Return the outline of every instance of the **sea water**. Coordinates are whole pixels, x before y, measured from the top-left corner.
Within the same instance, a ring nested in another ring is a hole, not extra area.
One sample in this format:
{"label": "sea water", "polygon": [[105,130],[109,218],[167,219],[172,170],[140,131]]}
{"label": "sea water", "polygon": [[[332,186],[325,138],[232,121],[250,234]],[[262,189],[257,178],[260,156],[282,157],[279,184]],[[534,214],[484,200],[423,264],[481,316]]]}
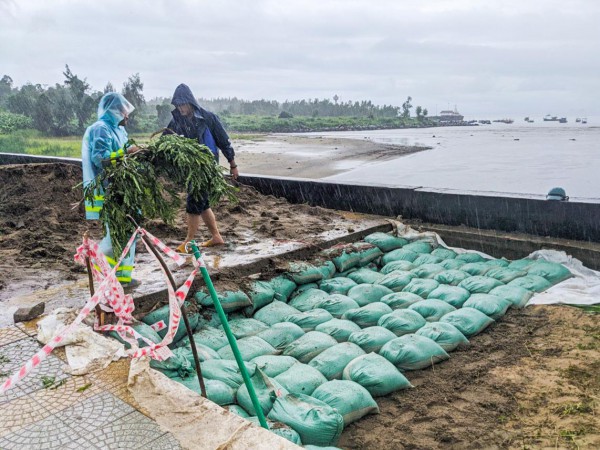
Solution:
{"label": "sea water", "polygon": [[467,191],[510,193],[520,195],[545,195],[552,187],[559,186],[564,188],[571,199],[577,197],[579,201],[600,201],[600,127],[590,120],[588,124],[547,122],[480,125],[475,126],[320,133],[315,134],[340,138],[369,139],[375,142],[408,146],[426,146],[432,149],[395,159],[363,165],[359,168],[326,178],[332,181],[353,182]]}

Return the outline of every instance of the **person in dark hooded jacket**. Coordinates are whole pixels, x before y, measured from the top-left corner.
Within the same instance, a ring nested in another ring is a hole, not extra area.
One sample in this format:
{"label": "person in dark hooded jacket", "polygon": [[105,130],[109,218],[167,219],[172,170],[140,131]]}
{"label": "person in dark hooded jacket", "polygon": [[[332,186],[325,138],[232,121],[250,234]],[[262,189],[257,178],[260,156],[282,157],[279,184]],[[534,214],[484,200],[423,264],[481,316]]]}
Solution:
{"label": "person in dark hooded jacket", "polygon": [[[219,119],[216,115],[200,107],[190,89],[186,84],[181,84],[176,88],[171,103],[177,108],[171,112],[173,117],[167,128],[173,132],[184,137],[197,140],[200,144],[209,147],[218,162],[220,149],[228,161],[233,179],[237,179],[239,173],[234,159],[235,155],[228,136]],[[207,194],[198,202],[194,201],[188,194],[186,209],[188,216],[188,231],[185,240],[176,250],[181,253],[186,253],[186,244],[194,238],[200,224],[201,219],[207,227],[211,235],[210,239],[200,245],[206,247],[225,244],[219,231],[215,217],[210,207]]]}

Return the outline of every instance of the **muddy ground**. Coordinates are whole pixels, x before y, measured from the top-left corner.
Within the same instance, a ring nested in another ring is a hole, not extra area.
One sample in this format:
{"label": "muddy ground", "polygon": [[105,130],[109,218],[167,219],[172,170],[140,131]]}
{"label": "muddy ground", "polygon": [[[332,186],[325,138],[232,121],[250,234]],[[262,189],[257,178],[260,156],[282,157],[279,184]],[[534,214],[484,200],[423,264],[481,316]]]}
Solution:
{"label": "muddy ground", "polygon": [[[538,306],[512,311],[482,334],[472,338],[470,347],[451,353],[451,359],[430,369],[406,374],[416,388],[377,399],[382,413],[362,419],[345,430],[340,441],[340,447],[363,449],[600,448],[600,325],[598,317],[567,306]],[[81,192],[71,188],[81,180],[81,170],[74,165],[38,165],[0,166],[0,298],[21,279],[38,279],[40,289],[57,281],[52,277],[80,278],[82,269],[71,261],[84,230],[89,229],[96,238],[101,237],[98,226],[83,219],[82,207],[70,208],[81,199]],[[238,234],[250,229],[257,236],[274,236],[280,239],[295,239],[308,232],[317,233],[330,228],[338,213],[304,205],[291,205],[279,199],[261,196],[251,189],[242,188],[239,205],[222,204],[215,210],[225,239],[235,242]],[[183,212],[173,226],[152,223],[148,228],[158,236],[176,244],[186,234]]]}
{"label": "muddy ground", "polygon": [[[102,236],[98,221],[85,221],[81,202],[82,194],[81,188],[72,189],[82,181],[81,167],[65,164],[28,164],[0,166],[0,302],[24,291],[18,287],[21,281],[27,280],[24,290],[44,289],[58,282],[78,279],[84,268],[74,263],[73,257],[85,231],[90,230],[91,236],[99,240]],[[239,203],[233,205],[224,200],[214,210],[222,235],[228,244],[233,245],[243,236],[245,244],[249,234],[256,240],[267,237],[283,240],[297,240],[304,235],[314,235],[340,226],[340,213],[306,205],[291,205],[286,201],[270,196],[263,196],[251,187],[241,186],[238,193]],[[145,224],[147,229],[170,245],[178,245],[186,236],[184,201],[182,207],[174,224],[168,225],[158,221]],[[202,225],[196,239],[203,241],[210,237]],[[138,244],[138,252],[146,251],[142,245]],[[351,224],[352,219],[344,218]]]}

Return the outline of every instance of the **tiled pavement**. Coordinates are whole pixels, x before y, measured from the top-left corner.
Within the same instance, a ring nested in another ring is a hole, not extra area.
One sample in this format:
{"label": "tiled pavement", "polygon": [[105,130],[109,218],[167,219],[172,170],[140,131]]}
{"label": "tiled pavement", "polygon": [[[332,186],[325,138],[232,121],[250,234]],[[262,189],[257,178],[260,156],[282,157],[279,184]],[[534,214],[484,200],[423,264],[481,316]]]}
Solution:
{"label": "tiled pavement", "polygon": [[[64,349],[56,349],[36,370],[5,394],[0,395],[0,449],[135,449],[139,448],[163,450],[180,449],[180,445],[172,435],[161,430],[155,422],[146,416],[130,394],[126,386],[129,366],[129,361],[123,360],[111,364],[106,370],[85,376],[71,376],[61,371],[65,358]],[[0,329],[0,383],[20,367],[41,347],[34,338],[34,332],[30,325],[18,326]],[[44,387],[43,379],[48,384],[53,381],[52,386]]]}

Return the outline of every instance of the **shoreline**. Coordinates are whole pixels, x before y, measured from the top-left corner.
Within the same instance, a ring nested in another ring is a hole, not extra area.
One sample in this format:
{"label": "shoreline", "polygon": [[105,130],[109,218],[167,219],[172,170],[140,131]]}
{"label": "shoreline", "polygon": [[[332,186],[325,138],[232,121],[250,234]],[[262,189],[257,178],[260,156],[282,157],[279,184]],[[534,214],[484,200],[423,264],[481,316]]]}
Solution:
{"label": "shoreline", "polygon": [[[318,179],[340,174],[370,163],[386,161],[430,149],[432,147],[406,146],[377,143],[367,139],[362,140],[358,139],[339,138],[316,136],[300,136],[293,134],[267,134],[263,135],[252,135],[248,138],[241,138],[233,139],[232,143],[236,154],[235,158],[241,173],[263,175],[307,178]],[[227,162],[220,162],[226,166]]]}

